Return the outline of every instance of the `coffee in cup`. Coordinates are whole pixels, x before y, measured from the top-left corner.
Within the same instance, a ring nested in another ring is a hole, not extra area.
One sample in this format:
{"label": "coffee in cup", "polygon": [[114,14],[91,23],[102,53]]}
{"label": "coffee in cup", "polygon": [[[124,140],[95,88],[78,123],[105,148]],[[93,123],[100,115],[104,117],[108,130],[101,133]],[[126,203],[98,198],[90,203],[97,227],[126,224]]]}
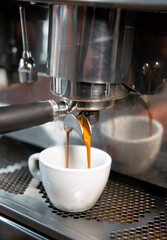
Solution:
{"label": "coffee in cup", "polygon": [[[28,161],[29,170],[33,176],[42,182],[46,192],[50,200],[55,207],[61,210],[69,212],[79,212],[87,210],[94,206],[97,201],[102,193],[106,185],[110,173],[111,163],[112,161],[110,155],[103,151],[92,147],[91,150],[91,167],[89,170],[87,167],[87,154],[85,146],[73,145],[75,146],[69,146],[69,168],[66,167],[66,146],[57,146],[45,149],[40,153],[38,153],[31,155]],[[39,170],[37,167],[36,161],[40,162],[39,163]]]}

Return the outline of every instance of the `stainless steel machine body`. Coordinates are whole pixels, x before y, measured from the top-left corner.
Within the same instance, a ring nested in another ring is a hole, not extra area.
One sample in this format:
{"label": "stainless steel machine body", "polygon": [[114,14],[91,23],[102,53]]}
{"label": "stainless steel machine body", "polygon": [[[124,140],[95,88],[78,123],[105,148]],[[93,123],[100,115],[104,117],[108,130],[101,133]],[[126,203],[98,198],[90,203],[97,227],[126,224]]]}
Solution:
{"label": "stainless steel machine body", "polygon": [[112,106],[112,101],[127,96],[128,90],[122,84],[114,84],[122,82],[120,78],[117,82],[115,74],[118,43],[119,22],[120,12],[111,9],[95,8],[83,6],[67,5],[51,5],[50,12],[49,40],[48,44],[49,48],[48,55],[48,74],[51,79],[51,91],[58,96],[70,99],[78,102],[78,108],[85,110],[97,110]]}
{"label": "stainless steel machine body", "polygon": [[[111,173],[110,179],[101,198],[95,207],[88,212],[72,214],[60,211],[54,208],[49,201],[41,183],[32,178],[27,167],[27,158],[33,152],[39,151],[43,148],[66,143],[65,133],[62,120],[40,126],[7,134],[9,138],[3,137],[0,140],[0,211],[1,237],[7,237],[9,226],[15,230],[17,229],[31,239],[81,239],[167,239],[166,206],[167,170],[166,158],[167,154],[167,124],[166,120],[167,98],[166,76],[167,46],[167,6],[166,1],[132,1],[128,0],[120,1],[115,0],[101,1],[64,1],[44,0],[31,2],[27,1],[11,1],[0,3],[0,102],[7,104],[14,104],[52,99],[57,103],[60,99],[75,104],[75,110],[90,111],[93,126],[99,119],[99,124],[93,129],[92,146],[107,150],[114,157],[114,149],[107,148],[110,143],[105,140],[101,133],[101,124],[117,116],[133,115],[148,116],[148,110],[141,100],[140,94],[146,95],[151,107],[153,118],[159,121],[163,127],[163,136],[160,150],[155,160],[146,171],[135,174],[132,169],[130,174],[119,164],[115,160]],[[19,9],[20,3],[25,7],[27,30],[31,52],[37,64],[38,78],[37,82],[25,85],[18,82],[18,63],[22,56],[22,38],[20,24]],[[70,144],[78,144],[80,140],[76,134],[72,132]],[[132,126],[131,132],[136,131]],[[62,113],[64,108],[60,106]],[[15,234],[17,240],[19,235]]]}
{"label": "stainless steel machine body", "polygon": [[[95,110],[104,109],[113,105],[113,101],[126,97],[130,93],[131,89],[142,94],[153,94],[166,80],[166,70],[164,65],[165,57],[157,45],[158,40],[165,30],[157,20],[151,23],[144,29],[140,29],[141,18],[147,18],[144,13],[141,16],[139,12],[130,11],[126,12],[119,9],[72,5],[59,5],[53,4],[50,8],[49,30],[48,53],[48,74],[51,80],[51,90],[53,94],[78,102],[78,108],[89,110]],[[147,31],[156,31],[156,33],[152,32],[149,33],[149,40]],[[157,16],[161,22],[162,13],[161,17]],[[149,19],[153,18],[150,14]]]}

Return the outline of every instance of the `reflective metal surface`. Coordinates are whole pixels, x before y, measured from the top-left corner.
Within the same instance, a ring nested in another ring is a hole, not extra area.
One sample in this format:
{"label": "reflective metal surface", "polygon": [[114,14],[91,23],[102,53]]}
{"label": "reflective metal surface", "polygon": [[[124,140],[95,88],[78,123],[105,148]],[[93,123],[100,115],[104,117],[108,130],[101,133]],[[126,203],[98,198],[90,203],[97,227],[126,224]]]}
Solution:
{"label": "reflective metal surface", "polygon": [[[96,6],[103,6],[117,8],[128,9],[149,10],[166,10],[167,8],[166,0],[151,0],[147,1],[143,0],[135,0],[137,1],[129,0],[93,0],[95,1],[87,0],[61,0],[61,3],[67,4],[68,3],[80,5],[88,5],[92,6],[92,4]],[[56,0],[40,0],[40,2],[45,3],[51,3],[55,4],[60,2]],[[37,3],[39,2],[38,0],[34,0],[33,3]],[[23,2],[26,0],[20,0]]]}
{"label": "reflective metal surface", "polygon": [[119,99],[119,97],[114,93],[117,91],[120,97],[121,98],[122,98],[126,95],[128,91],[125,86],[112,84],[108,83],[101,84],[95,83],[88,83],[78,82],[68,81],[60,79],[50,78],[50,85],[52,93],[60,97],[68,97],[71,99],[79,101],[83,101],[84,99],[84,102],[89,101],[97,101],[101,99],[106,100],[104,99],[112,100]]}
{"label": "reflective metal surface", "polygon": [[[15,156],[13,162],[20,158],[18,153],[24,154],[21,146],[16,157],[16,146],[12,152],[10,148],[6,149],[7,155],[3,155],[0,176],[1,181],[0,200],[0,211],[17,221],[21,222],[34,229],[53,238],[62,239],[93,239],[165,239],[167,234],[166,229],[166,208],[167,168],[166,160],[167,156],[167,88],[166,83],[167,73],[166,69],[167,55],[167,13],[166,1],[113,1],[89,1],[69,0],[60,2],[69,3],[69,12],[67,4],[56,7],[59,15],[52,19],[56,26],[55,30],[65,25],[65,30],[60,32],[56,39],[61,47],[65,46],[65,54],[60,56],[63,65],[62,70],[64,74],[68,73],[73,77],[74,71],[86,65],[79,64],[79,56],[89,55],[86,44],[83,49],[79,44],[83,41],[76,42],[75,48],[67,48],[67,42],[73,44],[79,35],[79,41],[84,36],[95,54],[94,64],[97,60],[97,70],[86,75],[89,82],[82,78],[76,81],[71,79],[51,78],[51,89],[57,96],[49,94],[49,78],[45,75],[32,85],[24,86],[18,83],[17,69],[22,47],[21,36],[21,30],[19,21],[18,2],[3,2],[0,9],[0,85],[0,101],[8,104],[39,100],[55,99],[55,102],[60,97],[77,101],[77,110],[101,110],[98,126],[93,130],[92,139],[92,145],[101,149],[106,149],[110,142],[104,143],[101,133],[101,123],[116,116],[136,115],[148,116],[148,112],[137,96],[128,96],[131,89],[149,96],[150,107],[153,114],[153,118],[160,122],[164,129],[161,148],[153,164],[144,172],[136,175],[133,170],[130,175],[133,179],[119,174],[112,175],[102,199],[91,212],[72,215],[59,211],[51,206],[42,186],[35,179],[31,180],[25,161],[19,162],[12,167],[8,158],[11,152]],[[32,53],[37,61],[39,72],[46,72],[48,33],[48,23],[49,3],[57,3],[53,0],[47,1],[40,0],[41,4],[27,5],[27,23]],[[66,144],[63,122],[58,122],[9,134],[13,138],[44,148],[56,145],[62,145]],[[113,40],[108,37],[109,46],[96,41],[91,36],[98,36],[103,33],[103,28],[98,28],[99,32],[95,31],[95,35],[90,30],[95,30],[98,25],[98,15],[94,18],[96,10],[102,14],[106,11],[107,22],[103,14],[100,19],[105,23],[104,32],[115,40],[114,51],[110,51],[113,46]],[[100,82],[97,73],[100,73],[100,66],[110,66],[109,62],[113,62],[112,76],[110,71],[102,72],[104,82]],[[84,20],[79,13],[85,9],[93,13],[85,16],[85,23],[91,20],[88,29],[84,28]],[[113,170],[127,175],[124,167],[117,162],[113,162]],[[77,134],[71,133],[71,144],[79,144],[80,140]],[[72,56],[70,62],[66,61],[68,54]],[[90,61],[87,67],[96,66]],[[64,35],[66,41],[58,42]],[[112,158],[115,151],[109,149]],[[131,135],[136,129],[131,126]],[[77,75],[83,77],[83,70]],[[141,185],[136,179],[144,181]],[[113,20],[108,22],[110,14]],[[76,54],[77,49],[84,50]],[[103,49],[106,59],[102,57]],[[112,106],[113,109],[102,110]],[[0,154],[4,153],[1,146]],[[77,6],[71,5],[77,2]],[[70,37],[69,32],[74,33]],[[110,82],[110,78],[115,82]]]}
{"label": "reflective metal surface", "polygon": [[115,82],[113,74],[112,76],[111,68],[114,63],[114,53],[115,41],[114,43],[115,34],[114,30],[116,18],[116,11],[110,9],[106,9],[86,7],[80,7],[72,5],[52,5],[50,11],[49,41],[48,46],[49,46],[48,59],[49,59],[48,66],[48,75],[52,77],[64,80],[69,80],[75,82],[102,83]]}
{"label": "reflective metal surface", "polygon": [[[84,143],[84,136],[83,129],[80,122],[78,118],[80,116],[76,116],[72,114],[69,114],[65,117],[64,122],[64,128],[66,132],[66,133],[70,133],[73,129],[74,130],[79,134],[80,138]],[[89,122],[88,118],[83,115],[83,117],[87,123],[87,125],[89,128],[89,133],[93,134],[92,133],[92,128]]]}
{"label": "reflective metal surface", "polygon": [[[0,32],[1,37],[0,40],[0,64],[1,70],[3,69],[7,72],[7,76],[9,83],[18,82],[18,75],[17,71],[19,62],[22,56],[22,41],[21,26],[19,12],[19,3],[15,1],[5,1],[2,3],[0,3],[0,27],[1,25]],[[27,29],[29,40],[29,49],[31,49],[31,52],[36,61],[37,65],[37,72],[46,72],[47,51],[48,25],[48,19],[49,7],[46,5],[37,5],[39,6],[34,5],[26,4],[26,19]]]}
{"label": "reflective metal surface", "polygon": [[[97,101],[103,102],[121,98],[127,96],[128,90],[124,87],[125,91],[117,91],[121,86],[116,87],[113,83],[116,83],[115,74],[115,67],[117,55],[119,25],[120,17],[120,11],[111,9],[88,7],[83,7],[72,5],[51,5],[50,12],[50,17],[48,49],[48,74],[51,80],[51,91],[58,96],[63,97],[85,103],[86,102],[91,102],[91,105],[87,105],[87,110],[99,110]],[[102,108],[106,107],[104,102]],[[113,105],[111,101],[110,105]]]}
{"label": "reflective metal surface", "polygon": [[163,23],[167,17],[166,13],[149,13],[134,11],[125,11],[118,9],[103,8],[71,5],[53,5],[50,10],[50,21],[48,61],[48,74],[50,77],[52,93],[57,96],[72,99],[78,102],[81,110],[98,110],[114,106],[112,101],[126,97],[132,90],[144,94],[153,94],[166,84],[166,71],[165,64],[166,60],[165,45],[165,39],[167,31],[166,27]]}
{"label": "reflective metal surface", "polygon": [[37,81],[37,69],[35,61],[31,54],[29,43],[29,39],[28,36],[26,18],[25,11],[25,7],[21,6],[19,7],[21,26],[22,37],[23,47],[23,51],[21,60],[20,60],[18,69],[19,75],[19,81],[22,83],[31,83]]}
{"label": "reflective metal surface", "polygon": [[7,240],[11,239],[16,240],[27,240],[34,239],[38,240],[41,239],[46,240],[49,238],[46,238],[39,234],[15,222],[10,219],[7,218],[3,216],[0,216],[0,220],[1,236],[1,240]]}
{"label": "reflective metal surface", "polygon": [[75,116],[72,114],[68,114],[65,119],[64,122],[64,128],[67,133],[72,132],[70,131],[75,130],[79,135],[82,140],[83,141],[84,141],[83,130],[79,121],[76,116]]}
{"label": "reflective metal surface", "polygon": [[116,84],[104,83],[105,84],[92,83],[76,82],[63,80],[59,80],[55,78],[50,78],[50,88],[52,93],[57,96],[75,101],[77,102],[77,106],[78,110],[99,110],[112,107],[114,105],[114,101],[125,97],[129,94],[130,90],[124,85],[120,84]]}
{"label": "reflective metal surface", "polygon": [[86,112],[85,110],[84,114],[88,119],[89,122],[92,128],[96,126],[97,126],[98,122],[99,124],[100,115],[100,111],[88,111]]}

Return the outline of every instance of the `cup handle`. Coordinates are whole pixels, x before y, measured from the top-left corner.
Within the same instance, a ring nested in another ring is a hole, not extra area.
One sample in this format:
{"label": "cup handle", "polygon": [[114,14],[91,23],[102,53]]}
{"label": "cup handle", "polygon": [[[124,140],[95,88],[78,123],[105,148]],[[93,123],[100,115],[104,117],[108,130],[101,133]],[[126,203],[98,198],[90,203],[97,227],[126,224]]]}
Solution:
{"label": "cup handle", "polygon": [[41,153],[36,153],[34,154],[33,154],[29,157],[28,162],[28,166],[31,173],[33,177],[39,180],[40,182],[41,180],[41,178],[40,171],[37,166],[37,161],[39,161],[39,154]]}

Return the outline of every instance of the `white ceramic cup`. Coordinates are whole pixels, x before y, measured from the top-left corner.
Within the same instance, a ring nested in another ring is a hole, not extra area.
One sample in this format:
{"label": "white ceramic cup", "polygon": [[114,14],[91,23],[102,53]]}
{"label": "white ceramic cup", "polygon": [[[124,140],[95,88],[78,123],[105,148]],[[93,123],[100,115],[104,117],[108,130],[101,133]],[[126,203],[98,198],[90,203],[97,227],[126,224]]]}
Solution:
{"label": "white ceramic cup", "polygon": [[[32,175],[36,178],[42,182],[46,192],[50,200],[55,207],[61,210],[69,212],[79,212],[87,210],[94,206],[97,201],[102,193],[106,185],[109,175],[112,161],[110,155],[103,151],[95,148],[91,148],[91,167],[89,170],[87,167],[87,152],[85,146],[74,145],[69,147],[69,168],[66,168],[66,146],[57,146],[45,149],[41,153],[37,153],[30,156],[28,162],[29,169]],[[37,167],[36,161],[39,161],[39,170]]]}
{"label": "white ceramic cup", "polygon": [[133,116],[130,115],[126,116],[121,116],[113,118],[104,122],[101,126],[101,132],[104,145],[104,150],[108,152],[112,156],[113,162],[113,169],[119,168],[122,173],[129,174],[139,174],[146,171],[149,168],[156,158],[161,146],[163,131],[163,126],[157,121],[153,119],[153,134],[154,135],[150,136],[150,121],[148,117],[138,116]]}

